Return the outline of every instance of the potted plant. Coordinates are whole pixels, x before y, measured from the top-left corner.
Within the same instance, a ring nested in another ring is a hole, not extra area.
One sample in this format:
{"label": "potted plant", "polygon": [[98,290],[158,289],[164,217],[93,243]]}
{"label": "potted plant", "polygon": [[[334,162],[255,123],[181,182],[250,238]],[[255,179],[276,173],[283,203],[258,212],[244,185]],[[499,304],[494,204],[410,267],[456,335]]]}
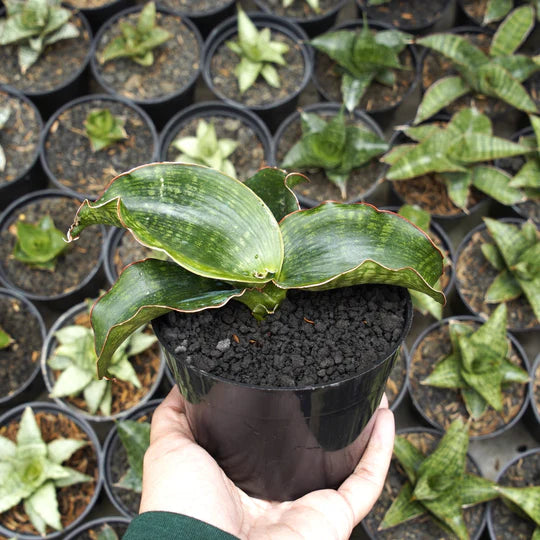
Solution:
{"label": "potted plant", "polygon": [[[477,24],[484,26],[499,22],[507,16],[514,7],[514,0],[490,0],[480,3],[473,0],[458,0],[458,6],[463,11],[466,16]],[[529,3],[533,8],[537,8],[537,3],[533,0],[528,0],[522,3]],[[536,15],[538,21],[540,15],[537,10]]]}
{"label": "potted plant", "polygon": [[66,537],[66,540],[119,540],[126,531],[130,522],[128,518],[116,516],[109,516],[95,519],[89,522],[83,524]]}
{"label": "potted plant", "polygon": [[536,358],[532,366],[529,384],[529,397],[530,407],[526,419],[532,434],[534,435],[537,440],[540,440],[540,353]]}
{"label": "potted plant", "polygon": [[[228,475],[249,493],[275,500],[293,497],[320,487],[339,484],[352,470],[366,443],[358,438],[378,404],[397,348],[410,322],[410,310],[404,290],[372,285],[351,288],[352,283],[391,283],[421,290],[442,301],[444,296],[430,286],[442,273],[442,256],[423,232],[398,216],[367,205],[328,203],[302,212],[290,188],[303,177],[267,167],[243,183],[208,168],[177,162],[142,166],[116,178],[104,195],[94,203],[87,201],[80,208],[68,235],[72,241],[89,225],[103,220],[118,227],[127,224],[138,240],[167,254],[176,262],[148,259],[127,267],[111,290],[94,305],[92,316],[100,376],[106,374],[113,352],[135,327],[165,314],[153,323],[187,403],[187,415],[197,440],[216,458]],[[393,344],[380,345],[380,352],[368,352],[369,344],[378,341],[369,328],[377,322],[384,328],[380,338]],[[342,335],[335,346],[358,350],[363,341],[362,360],[350,349],[331,351],[333,325]],[[179,220],[174,216],[177,205],[190,207]],[[138,211],[132,204],[142,196],[147,202]],[[274,349],[291,351],[288,361]],[[267,317],[282,302],[282,313]],[[324,357],[312,364],[317,352]],[[263,410],[272,411],[272,422]],[[298,335],[297,345],[288,341]],[[181,326],[174,325],[178,314]],[[327,289],[311,294],[311,289]]]}

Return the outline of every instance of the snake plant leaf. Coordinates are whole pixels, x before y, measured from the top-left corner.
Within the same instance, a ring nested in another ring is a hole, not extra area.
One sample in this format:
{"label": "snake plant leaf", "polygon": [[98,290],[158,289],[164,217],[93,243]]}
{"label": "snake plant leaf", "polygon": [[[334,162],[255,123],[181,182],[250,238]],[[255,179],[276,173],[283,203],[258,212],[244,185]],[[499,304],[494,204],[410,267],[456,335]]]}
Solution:
{"label": "snake plant leaf", "polygon": [[412,499],[413,488],[410,482],[406,482],[402,487],[398,495],[394,500],[386,512],[382,521],[379,526],[378,530],[384,530],[418,517],[426,513],[425,507],[419,502]]}
{"label": "snake plant leaf", "polygon": [[493,22],[498,21],[502,19],[509,13],[513,6],[513,0],[488,0],[485,12],[483,19],[483,24],[487,25]]}
{"label": "snake plant leaf", "polygon": [[479,112],[475,107],[468,107],[459,111],[453,115],[447,127],[451,131],[456,131],[456,134],[463,135],[468,135],[477,134],[487,136],[492,136],[493,132],[492,122],[488,116]]}
{"label": "snake plant leaf", "polygon": [[55,383],[54,390],[50,393],[51,397],[62,397],[76,394],[82,391],[92,380],[92,374],[74,365],[71,365],[61,373]]}
{"label": "snake plant leaf", "polygon": [[518,189],[510,185],[511,179],[510,175],[504,171],[495,167],[483,166],[478,166],[473,169],[472,184],[478,189],[504,205],[512,205],[524,200],[525,198],[522,192]]}
{"label": "snake plant leaf", "polygon": [[493,58],[493,62],[507,70],[513,78],[522,83],[538,70],[538,66],[534,59],[528,56],[521,54],[514,54],[510,56],[504,56]]}
{"label": "snake plant leaf", "polygon": [[496,246],[494,244],[484,243],[481,246],[482,253],[486,259],[496,270],[501,271],[505,270],[505,262]]}
{"label": "snake plant leaf", "polygon": [[104,416],[111,416],[111,403],[104,399],[109,385],[109,382],[105,380],[92,380],[83,388],[83,396],[88,410],[92,415],[96,414],[99,409]]}
{"label": "snake plant leaf", "polygon": [[32,522],[41,534],[45,536],[47,525],[56,530],[62,530],[61,518],[58,507],[58,502],[56,496],[56,491],[53,482],[46,482],[28,498],[24,502],[24,509]]}
{"label": "snake plant leaf", "polygon": [[441,33],[437,33],[418,39],[417,43],[422,46],[427,47],[438,52],[455,63],[462,66],[469,66],[472,68],[480,67],[488,61],[488,57],[476,46],[471,43],[464,37],[457,34]]}
{"label": "snake plant leaf", "polygon": [[508,185],[512,188],[539,188],[540,180],[540,161],[538,158],[534,158],[527,161],[510,181]]}
{"label": "snake plant leaf", "polygon": [[527,514],[529,518],[535,522],[537,526],[540,526],[540,486],[533,486],[520,488],[516,488],[504,486],[497,486],[498,492],[506,499],[517,506],[521,510]]}
{"label": "snake plant leaf", "polygon": [[367,90],[373,81],[374,77],[372,73],[366,73],[353,76],[347,73],[342,73],[341,90],[343,103],[348,111],[352,111],[356,107]]}
{"label": "snake plant leaf", "polygon": [[470,417],[474,420],[481,418],[483,414],[487,411],[488,407],[487,401],[475,390],[471,387],[466,387],[461,389],[461,395],[463,399],[466,409]]}
{"label": "snake plant leaf", "polygon": [[423,210],[419,207],[414,205],[403,205],[399,210],[398,214],[404,217],[417,226],[427,234],[429,234],[430,225],[431,221],[431,217],[429,213]]}
{"label": "snake plant leaf", "polygon": [[421,451],[417,448],[403,436],[396,436],[394,443],[394,450],[393,448],[394,455],[404,470],[408,478],[410,483],[416,483],[418,470],[425,458]]}
{"label": "snake plant leaf", "polygon": [[380,160],[381,161],[387,164],[392,165],[398,161],[402,157],[418,145],[411,143],[409,144],[403,144],[395,146],[388,151]]}
{"label": "snake plant leaf", "polygon": [[497,484],[489,480],[473,474],[465,474],[462,479],[461,484],[461,495],[463,507],[468,507],[488,501],[498,497],[498,492],[496,488]]}
{"label": "snake plant leaf", "polygon": [[519,297],[523,292],[519,283],[515,277],[513,276],[511,272],[506,269],[500,272],[488,288],[485,295],[485,301],[488,303],[497,303],[509,301]]}
{"label": "snake plant leaf", "polygon": [[12,337],[0,327],[0,350],[9,347],[14,341]]}
{"label": "snake plant leaf", "polygon": [[520,46],[524,41],[534,26],[535,18],[534,9],[530,6],[523,6],[514,10],[499,26],[492,40],[489,53],[492,57],[512,55]]}
{"label": "snake plant leaf", "polygon": [[488,135],[481,133],[465,133],[450,148],[447,155],[451,158],[467,163],[486,161],[528,153],[528,149],[524,146],[499,137]]}
{"label": "snake plant leaf", "polygon": [[449,355],[436,364],[433,370],[426,378],[421,381],[421,385],[427,385],[442,388],[462,388],[466,387],[466,383],[460,372],[460,360],[457,354],[454,353]]}
{"label": "snake plant leaf", "polygon": [[466,213],[468,212],[466,207],[468,198],[469,191],[473,181],[473,171],[469,170],[461,172],[446,172],[442,173],[442,177],[446,186],[447,192],[450,199],[455,205]]}
{"label": "snake plant leaf", "polygon": [[352,59],[352,53],[356,37],[355,32],[344,30],[330,32],[320,35],[310,41],[311,45],[329,56],[333,60],[353,74],[359,74]]}
{"label": "snake plant leaf", "polygon": [[147,422],[139,422],[131,420],[126,420],[117,423],[118,434],[127,455],[129,466],[128,472],[119,481],[116,486],[131,490],[137,493],[142,493],[143,457],[150,443],[150,424]]}
{"label": "snake plant leaf", "polygon": [[422,142],[430,138],[437,133],[441,131],[438,125],[434,123],[428,123],[423,125],[415,126],[404,126],[403,131],[409,138],[417,142]]}
{"label": "snake plant leaf", "polygon": [[47,446],[49,459],[58,464],[60,464],[68,459],[77,451],[88,444],[87,441],[73,439],[59,438],[50,442]]}

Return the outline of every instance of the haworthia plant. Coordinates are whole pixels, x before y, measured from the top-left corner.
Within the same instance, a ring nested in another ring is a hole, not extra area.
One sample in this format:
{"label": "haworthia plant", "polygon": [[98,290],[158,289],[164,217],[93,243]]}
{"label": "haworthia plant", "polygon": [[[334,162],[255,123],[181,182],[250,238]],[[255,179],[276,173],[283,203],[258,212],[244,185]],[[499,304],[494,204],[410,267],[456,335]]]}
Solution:
{"label": "haworthia plant", "polygon": [[280,166],[290,170],[303,169],[314,167],[323,169],[328,179],[340,188],[342,198],[347,198],[347,182],[352,171],[366,165],[369,161],[385,152],[389,148],[385,140],[365,126],[346,125],[343,108],[335,116],[328,121],[313,113],[301,112],[302,138],[289,150]]}
{"label": "haworthia plant", "polygon": [[358,32],[351,30],[342,30],[324,33],[310,41],[311,45],[327,55],[337,63],[342,73],[341,90],[344,105],[350,111],[357,107],[362,97],[373,81],[392,87],[396,81],[395,70],[408,69],[400,63],[399,55],[412,40],[412,36],[396,30],[389,30],[374,32],[369,28],[365,18],[363,28]]}
{"label": "haworthia plant", "polygon": [[500,169],[489,165],[489,161],[500,158],[527,154],[532,150],[528,147],[493,135],[493,130],[490,118],[474,108],[466,108],[454,114],[447,124],[432,123],[419,126],[405,127],[404,133],[416,143],[404,144],[395,147],[382,158],[384,162],[391,165],[386,177],[393,182],[410,179],[433,173],[437,173],[444,182],[450,199],[457,207],[466,211],[467,201],[470,189],[473,186],[503,204],[508,205],[523,201],[525,197],[521,190],[510,185],[510,175]]}
{"label": "haworthia plant", "polygon": [[228,159],[238,147],[238,142],[228,138],[218,139],[216,134],[215,125],[211,122],[208,123],[202,119],[197,123],[196,136],[179,137],[172,142],[172,146],[181,152],[176,158],[176,161],[186,162],[209,166],[230,176],[236,177],[236,172],[233,163]]}
{"label": "haworthia plant", "polygon": [[483,219],[494,243],[486,243],[481,246],[482,252],[486,259],[499,273],[486,292],[485,299],[486,303],[498,303],[505,302],[524,295],[532,308],[536,319],[540,321],[540,236],[533,222],[529,221],[520,226],[488,218]]}
{"label": "haworthia plant", "polygon": [[241,58],[235,70],[241,95],[254,84],[260,74],[270,86],[279,88],[281,84],[279,74],[273,64],[285,65],[285,60],[283,56],[290,49],[287,44],[277,41],[272,41],[270,28],[263,28],[260,32],[239,5],[238,8],[238,39],[225,42],[228,48]]}
{"label": "haworthia plant", "polygon": [[452,346],[452,352],[435,366],[431,374],[421,384],[443,388],[459,389],[469,414],[475,420],[481,417],[486,411],[489,405],[498,412],[502,412],[503,402],[502,386],[509,383],[526,383],[529,379],[527,372],[509,361],[508,357],[511,350],[506,334],[507,318],[507,309],[505,304],[500,304],[488,320],[475,331],[472,326],[456,321],[450,321],[449,330]]}
{"label": "haworthia plant", "polygon": [[[510,11],[514,8],[514,0],[488,0],[483,17],[483,24],[486,25],[500,20],[507,16]],[[536,16],[539,21],[540,19],[540,0],[529,0],[529,4],[536,10]]]}
{"label": "haworthia plant", "polygon": [[[304,0],[315,13],[320,13],[320,11],[319,0]],[[283,7],[289,7],[296,1],[294,0],[282,0],[282,3]]]}
{"label": "haworthia plant", "polygon": [[[11,108],[8,106],[2,106],[0,109],[0,130],[4,129],[11,114]],[[0,172],[4,172],[6,165],[6,158],[5,151],[0,144]]]}
{"label": "haworthia plant", "polygon": [[414,518],[427,514],[446,532],[452,533],[462,540],[469,540],[469,534],[462,513],[462,509],[500,497],[514,505],[538,526],[540,525],[540,486],[518,488],[501,486],[491,481],[465,471],[468,445],[468,425],[458,418],[450,426],[436,448],[427,457],[403,436],[397,436],[394,445],[394,455],[406,474],[407,480],[385,515],[379,529],[383,530],[393,527]]}
{"label": "haworthia plant", "polygon": [[527,37],[534,25],[534,10],[529,6],[523,6],[513,11],[499,27],[492,39],[488,55],[463,36],[456,34],[435,34],[419,39],[417,43],[441,54],[451,61],[458,74],[446,76],[433,84],[426,92],[418,109],[414,123],[417,124],[429,118],[462,96],[471,92],[500,99],[520,110],[530,113],[537,112],[536,105],[521,83],[540,69],[539,57],[531,57],[515,52]]}
{"label": "haworthia plant", "polygon": [[130,420],[125,420],[117,423],[117,428],[119,437],[127,455],[129,467],[126,473],[114,486],[122,488],[139,493],[143,492],[142,491],[143,457],[150,443],[150,423]]}
{"label": "haworthia plant", "polygon": [[212,169],[197,165],[170,163],[156,163],[143,166],[118,176],[98,201],[83,203],[68,234],[70,240],[76,239],[86,227],[98,223],[126,227],[139,242],[166,253],[173,261],[146,260],[127,267],[110,291],[94,305],[92,316],[100,377],[107,373],[115,350],[138,327],[171,310],[190,312],[221,306],[234,298],[248,305],[256,317],[261,318],[274,311],[285,298],[288,289],[299,288],[316,291],[364,283],[388,283],[422,291],[444,303],[444,295],[431,286],[441,277],[443,256],[423,232],[396,214],[380,211],[370,205],[328,203],[302,211],[291,188],[305,178],[295,173],[289,174],[274,168],[263,168],[243,183]]}
{"label": "haworthia plant", "polygon": [[88,444],[84,440],[57,438],[48,443],[45,443],[31,407],[26,407],[21,417],[15,442],[5,436],[0,436],[0,513],[7,511],[23,501],[25,512],[36,530],[42,535],[46,534],[47,527],[57,530],[63,529],[56,494],[56,488],[69,486],[79,483],[93,481],[93,478],[74,469],[61,464],[67,460],[78,450]]}
{"label": "haworthia plant", "polygon": [[14,341],[12,337],[4,330],[0,327],[0,350],[9,347]]}
{"label": "haworthia plant", "polygon": [[[92,414],[96,414],[98,410],[105,416],[111,416],[112,396],[112,382],[108,380],[101,380],[97,378],[95,366],[97,359],[94,347],[94,335],[92,329],[79,325],[71,325],[62,328],[55,333],[55,337],[59,344],[47,362],[50,368],[61,372],[56,379],[50,397],[78,396],[82,393],[88,411]],[[109,372],[112,377],[131,383],[135,388],[141,388],[141,383],[129,358],[141,353],[153,345],[156,340],[155,336],[142,333],[142,327],[121,344],[112,356],[109,367]]]}
{"label": "haworthia plant", "polygon": [[20,68],[23,75],[36,62],[48,46],[62,40],[74,38],[79,35],[79,31],[75,25],[69,21],[73,13],[71,10],[61,7],[61,0],[6,0],[4,4],[6,8],[7,18],[0,20],[0,45],[18,44],[18,60]]}
{"label": "haworthia plant", "polygon": [[96,152],[109,146],[116,142],[127,138],[127,134],[124,127],[125,121],[122,117],[118,116],[112,114],[108,108],[102,109],[95,109],[89,112],[84,123],[86,134],[90,142],[93,151]]}

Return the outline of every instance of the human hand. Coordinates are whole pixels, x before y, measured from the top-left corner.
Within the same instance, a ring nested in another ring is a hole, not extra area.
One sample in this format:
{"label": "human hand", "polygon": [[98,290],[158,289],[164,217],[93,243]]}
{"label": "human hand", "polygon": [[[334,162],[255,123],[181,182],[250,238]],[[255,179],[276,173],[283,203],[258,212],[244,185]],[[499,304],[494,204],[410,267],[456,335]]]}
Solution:
{"label": "human hand", "polygon": [[143,484],[140,512],[165,511],[187,515],[208,523],[242,539],[252,540],[267,539],[294,540],[311,539],[337,540],[349,538],[353,528],[365,517],[381,493],[392,455],[394,436],[394,420],[385,396],[377,412],[372,434],[362,458],[355,470],[337,490],[327,489],[312,492],[294,501],[270,502],[251,497],[235,486],[211,456],[195,442],[186,417],[183,398],[176,385],[154,413],[151,428],[151,442],[144,459]]}

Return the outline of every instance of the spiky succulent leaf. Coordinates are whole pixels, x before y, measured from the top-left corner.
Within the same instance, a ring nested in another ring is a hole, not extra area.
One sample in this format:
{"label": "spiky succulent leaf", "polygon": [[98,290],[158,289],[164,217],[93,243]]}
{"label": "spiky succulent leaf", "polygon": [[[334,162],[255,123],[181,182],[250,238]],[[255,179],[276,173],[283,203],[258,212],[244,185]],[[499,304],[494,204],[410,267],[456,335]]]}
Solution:
{"label": "spiky succulent leaf", "polygon": [[528,36],[534,25],[534,21],[535,17],[533,8],[529,5],[520,7],[511,12],[509,16],[501,23],[492,39],[489,52],[491,57],[511,56],[522,44]]}
{"label": "spiky succulent leaf", "polygon": [[14,341],[12,337],[5,331],[0,327],[0,349],[3,349],[9,347]]}
{"label": "spiky succulent leaf", "polygon": [[124,421],[118,422],[117,426],[118,434],[127,455],[129,466],[127,473],[122,477],[116,485],[123,488],[128,489],[137,493],[142,493],[143,457],[150,443],[150,424],[147,422],[140,422],[129,420]]}
{"label": "spiky succulent leaf", "polygon": [[483,24],[486,25],[498,21],[502,19],[509,13],[513,6],[513,0],[488,0],[486,8],[483,19]]}
{"label": "spiky succulent leaf", "polygon": [[497,490],[503,498],[509,501],[515,505],[529,517],[538,526],[540,526],[540,486],[530,486],[521,488],[517,488],[504,486],[497,486]]}
{"label": "spiky succulent leaf", "polygon": [[516,188],[511,186],[512,179],[509,174],[502,170],[494,167],[482,166],[478,166],[473,168],[472,185],[476,188],[504,205],[512,205],[525,200],[523,192]]}
{"label": "spiky succulent leaf", "polygon": [[106,109],[96,109],[89,112],[84,123],[86,134],[91,144],[92,150],[96,152],[111,145],[115,142],[127,138],[127,134],[124,127],[125,121],[123,118],[113,115],[110,110]]}
{"label": "spiky succulent leaf", "polygon": [[418,501],[413,499],[413,487],[410,482],[406,482],[402,487],[399,493],[386,512],[379,526],[379,530],[384,530],[421,516],[427,512],[426,508]]}

